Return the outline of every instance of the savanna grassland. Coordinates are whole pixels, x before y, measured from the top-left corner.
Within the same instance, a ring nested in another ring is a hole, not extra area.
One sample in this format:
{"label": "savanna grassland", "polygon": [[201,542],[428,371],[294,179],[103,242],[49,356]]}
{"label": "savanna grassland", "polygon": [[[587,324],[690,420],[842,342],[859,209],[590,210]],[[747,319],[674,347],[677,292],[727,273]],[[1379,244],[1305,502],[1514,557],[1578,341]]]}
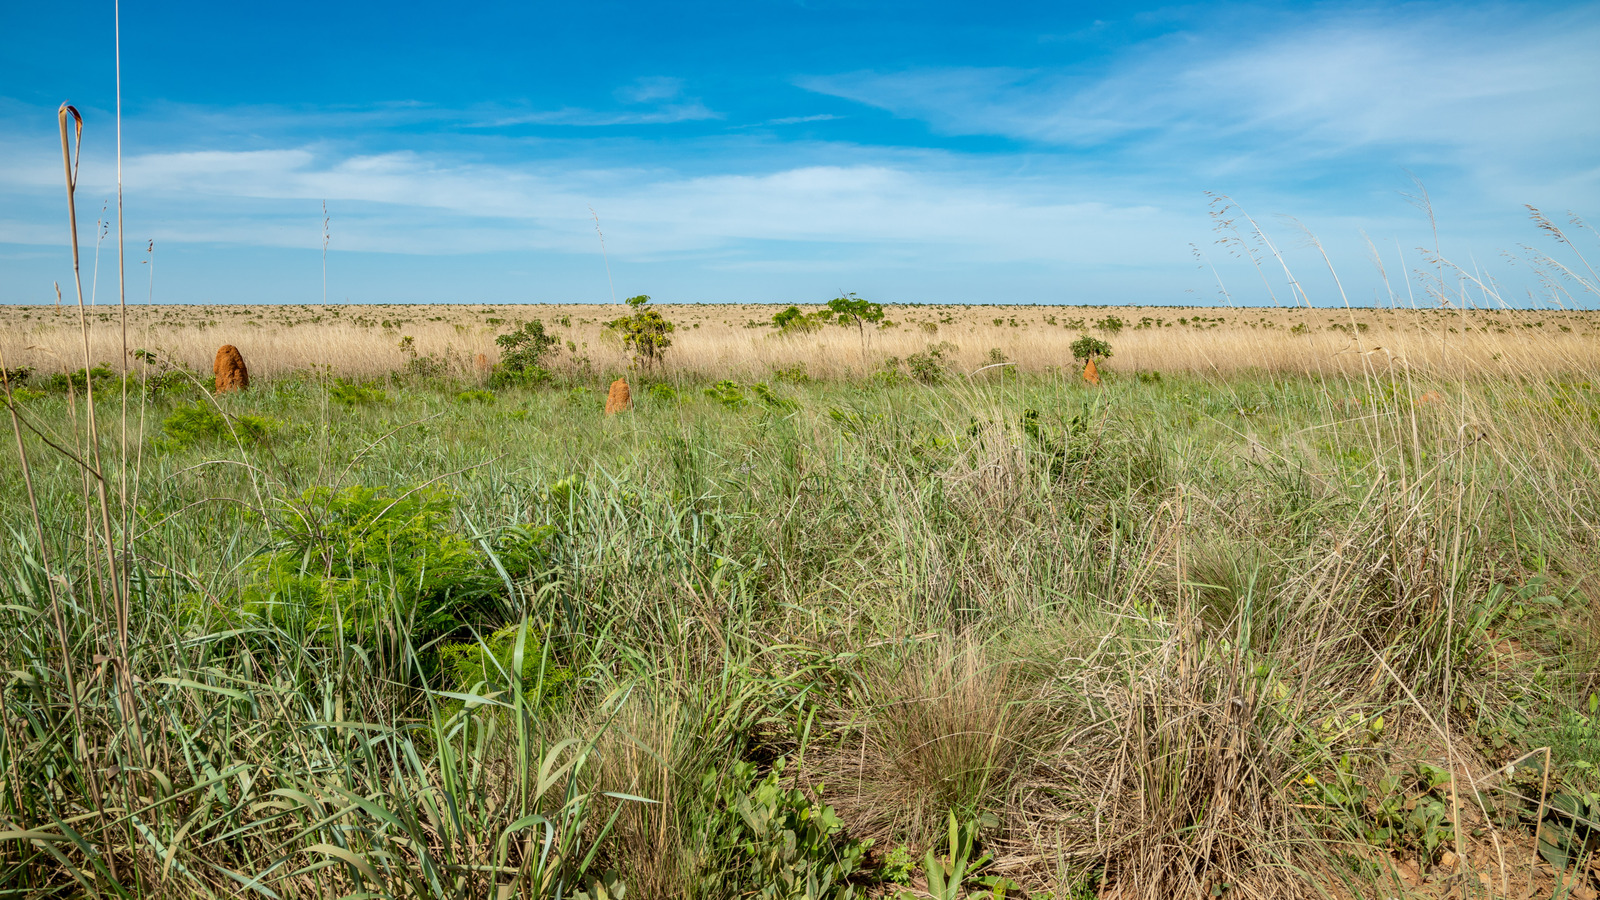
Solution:
{"label": "savanna grassland", "polygon": [[[815,378],[858,377],[935,347],[948,365],[965,373],[991,362],[996,350],[1021,371],[1043,373],[1074,364],[1068,346],[1084,332],[1114,334],[1118,369],[1219,375],[1247,372],[1360,374],[1372,367],[1367,354],[1441,372],[1496,372],[1508,375],[1545,368],[1600,368],[1600,316],[1580,311],[1251,308],[983,306],[889,306],[884,319],[865,333],[833,327],[774,329],[773,316],[785,307],[770,304],[658,306],[677,327],[660,371],[674,375],[761,380],[777,369],[801,365]],[[553,371],[621,372],[631,362],[625,347],[605,328],[623,305],[129,306],[127,346],[158,351],[169,363],[208,373],[218,344],[239,346],[254,373],[274,376],[319,369],[354,378],[382,378],[419,358],[432,359],[440,370],[471,377],[500,359],[495,337],[516,323],[538,318],[560,342],[547,364]],[[0,351],[9,367],[29,366],[44,374],[82,368],[85,355],[79,310],[72,306],[0,306]],[[121,314],[115,306],[90,309],[90,357],[114,364],[122,349]],[[820,307],[802,306],[800,312],[814,315]]]}
{"label": "savanna grassland", "polygon": [[[613,307],[130,307],[126,348],[117,312],[26,307],[0,309],[13,447],[0,471],[0,635],[6,671],[0,722],[0,895],[13,896],[745,898],[1594,897],[1600,797],[1600,316],[1582,312],[887,307],[886,323],[840,327],[805,306],[780,330],[770,306],[660,307],[676,328],[652,356],[626,341]],[[213,396],[209,362],[221,343],[239,346],[254,378],[249,390]],[[1111,345],[1096,386],[1085,382],[1071,346],[1087,334]],[[607,386],[628,377],[634,408],[603,417]]]}

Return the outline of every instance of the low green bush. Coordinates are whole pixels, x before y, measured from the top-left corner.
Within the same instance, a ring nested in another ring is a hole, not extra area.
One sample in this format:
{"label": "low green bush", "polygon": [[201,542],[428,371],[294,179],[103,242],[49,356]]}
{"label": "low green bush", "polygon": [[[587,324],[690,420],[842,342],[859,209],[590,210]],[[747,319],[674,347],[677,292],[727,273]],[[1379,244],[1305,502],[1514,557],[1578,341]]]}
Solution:
{"label": "low green bush", "polygon": [[250,414],[225,415],[207,398],[178,407],[162,420],[163,437],[158,445],[163,449],[174,451],[227,439],[235,439],[246,445],[261,445],[283,425],[279,420]]}

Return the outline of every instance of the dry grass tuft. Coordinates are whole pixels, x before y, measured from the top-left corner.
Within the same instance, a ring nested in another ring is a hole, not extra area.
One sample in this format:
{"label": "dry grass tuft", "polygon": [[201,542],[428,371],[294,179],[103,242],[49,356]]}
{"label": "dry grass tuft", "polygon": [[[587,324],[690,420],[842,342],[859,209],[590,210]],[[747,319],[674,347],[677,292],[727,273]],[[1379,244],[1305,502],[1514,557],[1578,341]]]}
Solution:
{"label": "dry grass tuft", "polygon": [[1021,707],[1031,690],[1011,664],[993,665],[981,644],[947,641],[870,669],[861,681],[863,697],[847,727],[857,732],[838,749],[814,760],[812,775],[836,786],[828,793],[854,834],[877,839],[881,846],[903,841],[920,850],[937,841],[952,809],[963,822],[991,810],[1011,808],[1020,764],[1038,738],[1033,722]]}

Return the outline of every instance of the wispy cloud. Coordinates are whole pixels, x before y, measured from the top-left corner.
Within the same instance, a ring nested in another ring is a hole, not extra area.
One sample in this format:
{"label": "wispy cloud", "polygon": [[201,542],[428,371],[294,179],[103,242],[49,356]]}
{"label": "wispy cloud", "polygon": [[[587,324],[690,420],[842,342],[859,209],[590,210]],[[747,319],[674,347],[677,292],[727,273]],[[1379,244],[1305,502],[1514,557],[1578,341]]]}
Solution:
{"label": "wispy cloud", "polygon": [[532,111],[503,115],[474,123],[480,127],[497,127],[532,124],[596,127],[601,126],[668,124],[683,122],[718,119],[721,115],[707,107],[700,99],[685,96],[683,79],[666,76],[639,77],[616,89],[612,94],[622,103],[632,106],[649,106],[649,109],[597,110],[576,108],[542,111]]}
{"label": "wispy cloud", "polygon": [[1600,119],[1600,57],[1600,16],[1592,8],[1562,12],[1502,7],[1473,11],[1356,13],[1279,21],[1243,40],[1236,35],[1188,32],[1152,40],[1106,68],[924,68],[803,77],[798,85],[883,109],[901,117],[922,120],[938,134],[994,136],[1085,151],[1114,150],[1127,162],[1178,164],[1205,173],[1246,157],[1254,170],[1304,169],[1339,157],[1382,152],[1396,165],[1417,159],[1459,165],[1487,179],[1514,178],[1525,188],[1530,168],[1558,178],[1591,170]]}
{"label": "wispy cloud", "polygon": [[767,120],[764,124],[771,125],[780,125],[797,124],[835,120],[843,118],[842,116],[834,114],[816,114],[814,115],[782,117]]}

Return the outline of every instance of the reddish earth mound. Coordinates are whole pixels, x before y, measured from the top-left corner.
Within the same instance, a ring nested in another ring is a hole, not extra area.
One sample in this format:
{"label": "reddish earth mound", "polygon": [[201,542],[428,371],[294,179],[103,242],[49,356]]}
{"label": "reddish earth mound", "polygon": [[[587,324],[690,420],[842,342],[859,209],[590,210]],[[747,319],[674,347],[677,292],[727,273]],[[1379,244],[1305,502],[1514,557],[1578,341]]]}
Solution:
{"label": "reddish earth mound", "polygon": [[625,380],[620,378],[612,383],[608,395],[605,410],[605,414],[609,416],[619,412],[631,409],[631,396],[629,386]]}
{"label": "reddish earth mound", "polygon": [[218,349],[214,360],[215,392],[219,394],[249,388],[249,374],[242,356],[236,347],[230,344],[225,344]]}

